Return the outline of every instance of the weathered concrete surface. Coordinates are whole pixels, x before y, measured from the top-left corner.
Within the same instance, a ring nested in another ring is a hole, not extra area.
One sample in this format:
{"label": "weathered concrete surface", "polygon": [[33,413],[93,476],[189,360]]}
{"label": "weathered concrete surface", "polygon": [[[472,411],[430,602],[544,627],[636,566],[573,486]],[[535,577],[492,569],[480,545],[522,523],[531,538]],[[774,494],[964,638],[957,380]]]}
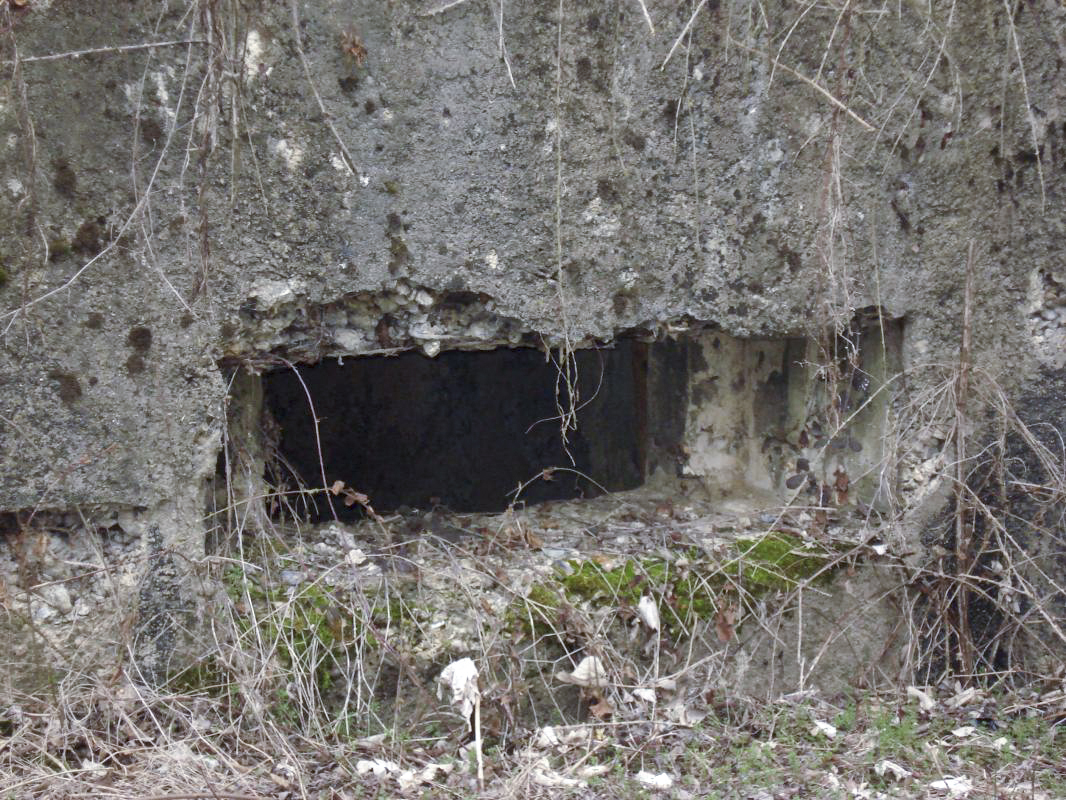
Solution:
{"label": "weathered concrete surface", "polygon": [[[856,308],[879,306],[904,321],[903,366],[951,360],[957,350],[966,246],[976,244],[975,360],[1010,385],[1022,383],[1042,359],[1032,344],[1033,287],[1061,272],[1066,151],[1066,11],[1052,0],[1017,4],[1011,21],[1000,2],[848,6],[851,11],[711,2],[694,15],[686,4],[647,2],[654,34],[635,2],[508,5],[501,27],[492,3],[399,2],[355,8],[325,0],[287,4],[43,2],[3,11],[2,202],[4,287],[0,289],[0,508],[133,512],[145,530],[160,524],[161,546],[194,559],[201,550],[205,481],[214,471],[225,415],[221,358],[261,364],[404,347],[486,346],[495,343],[605,339],[636,325],[660,330],[693,318],[739,336],[791,336],[847,319]],[[447,332],[448,315],[481,325],[478,337]],[[78,51],[133,45],[132,49],[73,56]]]}
{"label": "weathered concrete surface", "polygon": [[[268,7],[234,18],[204,3],[225,41],[22,63],[27,105],[21,110],[17,80],[5,107],[5,269],[5,448],[0,495],[8,508],[85,503],[157,504],[204,470],[217,435],[222,384],[211,360],[233,345],[225,336],[258,283],[289,280],[302,306],[386,287],[399,278],[434,289],[485,292],[501,312],[545,333],[608,337],[619,328],[690,315],[741,334],[804,331],[827,303],[830,313],[878,303],[911,323],[911,359],[954,348],[963,247],[978,243],[983,291],[978,336],[982,352],[1022,341],[1018,310],[1034,269],[1058,267],[1057,236],[1062,236],[1063,80],[1056,80],[1063,12],[1052,4],[1021,5],[1016,28],[1034,117],[1027,118],[1014,42],[999,4],[949,20],[948,12],[856,13],[826,47],[829,18],[805,19],[783,46],[789,16],[755,22],[732,7],[703,10],[663,71],[659,69],[688,12],[652,4],[657,36],[634,9],[611,5],[565,9],[562,22],[545,6],[512,10],[502,29],[517,87],[510,86],[491,9],[471,2],[428,17],[425,4],[399,3],[362,14],[328,4],[303,5],[298,38],[288,9]],[[154,3],[132,12],[106,4],[52,4],[12,18],[20,57],[206,35],[178,6],[156,21]],[[783,68],[776,70],[747,48],[778,51],[787,66],[821,80],[878,130],[871,133]],[[839,212],[837,275],[828,276],[818,254],[826,212]],[[21,310],[26,303],[63,284],[123,227],[125,235],[62,293]],[[344,53],[344,32],[359,36],[367,55]],[[35,127],[33,162],[27,164],[27,129],[23,111]],[[1042,202],[1030,123],[1041,146]],[[562,244],[563,281],[556,281],[556,227]],[[840,147],[838,184],[828,141]],[[310,82],[301,65],[297,37],[306,55]]]}

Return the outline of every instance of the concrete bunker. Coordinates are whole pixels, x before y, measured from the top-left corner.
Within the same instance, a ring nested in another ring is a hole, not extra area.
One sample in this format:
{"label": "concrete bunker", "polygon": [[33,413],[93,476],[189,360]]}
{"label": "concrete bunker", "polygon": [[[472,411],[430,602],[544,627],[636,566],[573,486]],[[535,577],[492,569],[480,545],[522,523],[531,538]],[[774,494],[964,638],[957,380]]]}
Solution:
{"label": "concrete bunker", "polygon": [[[261,360],[260,376],[236,372],[230,412],[258,441],[259,474],[276,489],[320,489],[337,481],[365,495],[379,512],[441,505],[459,512],[500,512],[513,502],[529,504],[631,490],[651,482],[665,493],[696,487],[722,499],[740,496],[764,507],[794,503],[814,506],[887,503],[895,487],[886,441],[892,404],[890,383],[899,372],[902,326],[870,309],[857,315],[850,328],[827,345],[802,336],[743,340],[691,322],[668,337],[637,330],[608,343],[575,351],[573,376],[577,426],[563,444],[558,413],[571,407],[571,396],[557,363],[536,347],[486,343],[429,353],[422,348],[380,355],[336,355],[298,363]],[[305,507],[312,521],[352,518],[360,513],[318,493]]]}

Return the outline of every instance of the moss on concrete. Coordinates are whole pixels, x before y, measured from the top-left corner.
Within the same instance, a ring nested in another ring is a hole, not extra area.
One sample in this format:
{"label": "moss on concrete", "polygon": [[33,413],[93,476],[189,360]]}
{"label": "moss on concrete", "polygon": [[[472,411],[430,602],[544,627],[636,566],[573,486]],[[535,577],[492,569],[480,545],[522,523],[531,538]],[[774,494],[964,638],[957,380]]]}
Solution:
{"label": "moss on concrete", "polygon": [[837,552],[825,546],[805,542],[797,536],[775,531],[758,538],[745,538],[736,540],[737,552],[736,560],[725,567],[727,573],[740,579],[745,589],[757,593],[761,590],[789,590],[795,588],[801,580],[824,584],[830,579],[832,570],[831,565]]}
{"label": "moss on concrete", "polygon": [[534,584],[524,602],[515,605],[509,621],[518,623],[525,631],[539,635],[565,630],[564,610],[582,603],[634,610],[644,595],[656,598],[664,631],[675,638],[686,633],[694,623],[711,619],[741,591],[756,599],[771,592],[792,590],[805,582],[822,585],[831,580],[840,551],[829,546],[807,542],[792,534],[774,531],[757,537],[736,539],[724,558],[712,557],[693,549],[669,558],[660,555],[628,559],[608,566],[593,559],[571,560],[555,581]]}

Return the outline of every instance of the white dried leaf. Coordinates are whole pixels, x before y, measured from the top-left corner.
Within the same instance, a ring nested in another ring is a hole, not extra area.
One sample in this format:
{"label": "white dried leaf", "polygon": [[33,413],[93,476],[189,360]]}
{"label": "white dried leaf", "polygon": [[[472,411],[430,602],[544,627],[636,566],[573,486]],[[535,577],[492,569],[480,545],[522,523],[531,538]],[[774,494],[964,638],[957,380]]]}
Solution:
{"label": "white dried leaf", "polygon": [[815,735],[821,734],[831,739],[836,737],[837,733],[837,729],[832,724],[819,720],[814,720],[812,731]]}
{"label": "white dried leaf", "polygon": [[558,772],[537,769],[533,771],[533,781],[539,785],[550,788],[577,788],[585,786],[585,782],[574,778],[569,778],[558,773]]}
{"label": "white dried leaf", "polygon": [[562,743],[568,745],[587,745],[593,740],[595,733],[595,725],[580,725],[567,728],[561,738]]}
{"label": "white dried leaf", "polygon": [[381,777],[387,774],[401,771],[399,766],[394,762],[383,759],[376,758],[372,759],[361,759],[356,762],[356,772],[360,775],[372,774],[377,777]]}
{"label": "white dried leaf", "polygon": [[949,777],[929,783],[928,788],[938,791],[945,791],[951,793],[953,797],[973,790],[973,785],[969,779],[963,776],[957,777]]}
{"label": "white dried leaf", "polygon": [[995,750],[1000,751],[1004,749],[1010,749],[1010,743],[1007,737],[998,737],[992,742],[992,746]]}
{"label": "white dried leaf", "polygon": [[665,773],[655,774],[642,770],[635,776],[637,781],[643,785],[653,789],[664,790],[671,788],[675,779]]}
{"label": "white dried leaf", "polygon": [[[81,768],[84,772],[90,773],[93,779],[101,779],[108,774],[108,768],[101,764],[90,759],[81,759]],[[0,740],[0,751],[2,751],[8,740]]]}
{"label": "white dried leaf", "polygon": [[581,778],[586,779],[595,777],[599,777],[608,773],[613,767],[608,764],[598,764],[596,765],[586,765],[578,769],[577,773]]}
{"label": "white dried leaf", "polygon": [[704,710],[695,708],[694,706],[685,705],[681,703],[675,704],[677,722],[682,725],[691,727],[699,724],[708,716],[708,712]]}
{"label": "white dried leaf", "polygon": [[418,779],[413,770],[408,769],[400,772],[396,777],[397,784],[402,793],[410,790],[419,783]]}
{"label": "white dried leaf", "polygon": [[561,671],[554,676],[561,682],[587,687],[601,687],[606,685],[606,671],[600,659],[595,656],[586,656],[572,673]]}
{"label": "white dried leaf", "polygon": [[648,703],[654,703],[656,700],[656,694],[654,690],[646,688],[638,688],[633,690],[632,695],[638,699]]}
{"label": "white dried leaf", "polygon": [[648,628],[653,631],[660,631],[660,619],[657,605],[653,599],[649,596],[645,595],[640,598],[637,608],[637,612],[641,619]]}
{"label": "white dried leaf", "polygon": [[365,552],[357,548],[348,551],[346,558],[347,563],[353,566],[358,566],[364,563],[367,559]]}
{"label": "white dried leaf", "polygon": [[469,727],[471,717],[474,707],[480,696],[478,685],[478,670],[471,658],[463,658],[451,663],[445,667],[438,679],[438,698],[442,698],[445,686],[451,687],[451,705],[458,707]]}
{"label": "white dried leaf", "polygon": [[543,748],[552,747],[559,745],[561,741],[553,726],[544,726],[538,730],[533,743],[535,747]]}
{"label": "white dried leaf", "polygon": [[924,691],[914,686],[908,686],[906,692],[908,697],[914,698],[918,700],[920,707],[922,711],[930,711],[935,708],[936,702]]}
{"label": "white dried leaf", "polygon": [[977,690],[971,687],[961,690],[946,703],[951,707],[958,708],[967,704],[977,696]]}
{"label": "white dried leaf", "polygon": [[373,749],[379,748],[385,743],[386,737],[385,733],[380,733],[354,740],[353,745],[360,748]]}
{"label": "white dried leaf", "polygon": [[401,771],[396,777],[397,782],[401,790],[405,791],[417,785],[433,783],[442,774],[446,775],[452,772],[456,765],[449,763],[445,764],[431,763],[417,771],[410,769]]}
{"label": "white dried leaf", "polygon": [[882,776],[889,772],[898,781],[902,781],[912,776],[912,772],[888,759],[883,759],[875,764],[874,768],[877,775]]}
{"label": "white dried leaf", "polygon": [[958,738],[967,738],[974,735],[976,732],[976,728],[972,726],[963,726],[952,731],[952,735]]}

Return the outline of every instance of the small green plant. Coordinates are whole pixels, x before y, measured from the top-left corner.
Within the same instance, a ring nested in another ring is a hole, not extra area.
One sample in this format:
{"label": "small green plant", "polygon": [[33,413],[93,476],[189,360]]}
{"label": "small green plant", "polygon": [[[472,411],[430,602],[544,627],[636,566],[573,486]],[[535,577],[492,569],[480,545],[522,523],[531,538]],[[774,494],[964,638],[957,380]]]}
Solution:
{"label": "small green plant", "polygon": [[858,718],[858,711],[857,704],[854,699],[850,699],[848,705],[833,719],[833,725],[839,730],[845,732],[851,731],[855,728]]}
{"label": "small green plant", "polygon": [[911,754],[919,744],[917,731],[918,723],[916,712],[912,709],[908,708],[901,716],[897,716],[887,709],[882,709],[875,713],[871,721],[875,731],[878,753],[884,757],[905,757]]}

